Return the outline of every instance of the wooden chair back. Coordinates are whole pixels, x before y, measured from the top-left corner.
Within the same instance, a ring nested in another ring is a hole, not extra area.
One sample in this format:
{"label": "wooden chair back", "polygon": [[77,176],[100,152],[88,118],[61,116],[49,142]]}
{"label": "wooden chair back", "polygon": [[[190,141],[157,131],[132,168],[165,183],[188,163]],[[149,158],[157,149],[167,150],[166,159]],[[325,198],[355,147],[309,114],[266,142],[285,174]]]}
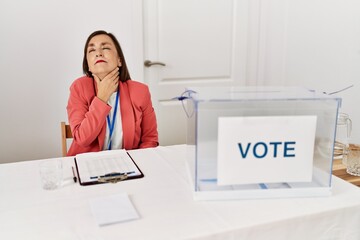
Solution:
{"label": "wooden chair back", "polygon": [[73,138],[71,130],[70,125],[66,124],[65,122],[61,122],[61,128],[62,146],[62,155],[63,157],[67,156],[67,139],[69,139]]}

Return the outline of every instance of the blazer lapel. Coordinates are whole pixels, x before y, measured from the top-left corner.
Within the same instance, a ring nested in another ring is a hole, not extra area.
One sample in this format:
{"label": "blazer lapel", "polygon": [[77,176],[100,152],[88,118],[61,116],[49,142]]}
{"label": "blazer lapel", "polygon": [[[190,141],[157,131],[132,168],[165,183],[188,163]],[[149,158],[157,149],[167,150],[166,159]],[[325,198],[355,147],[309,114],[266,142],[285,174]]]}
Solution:
{"label": "blazer lapel", "polygon": [[102,128],[98,137],[99,149],[99,151],[103,150],[103,148],[105,140],[106,128],[106,124],[104,124],[104,126]]}
{"label": "blazer lapel", "polygon": [[123,137],[123,148],[126,149],[132,149],[133,147],[134,138],[135,130],[135,120],[130,96],[128,87],[126,82],[119,82],[120,90],[120,107],[122,123]]}

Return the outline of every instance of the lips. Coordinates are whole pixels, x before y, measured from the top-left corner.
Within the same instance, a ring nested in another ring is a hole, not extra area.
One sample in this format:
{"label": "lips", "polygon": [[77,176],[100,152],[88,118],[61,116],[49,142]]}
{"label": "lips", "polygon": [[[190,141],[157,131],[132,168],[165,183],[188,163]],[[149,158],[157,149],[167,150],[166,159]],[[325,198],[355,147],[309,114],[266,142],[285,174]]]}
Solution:
{"label": "lips", "polygon": [[103,63],[106,63],[106,61],[102,60],[97,60],[95,63],[96,64],[105,62]]}

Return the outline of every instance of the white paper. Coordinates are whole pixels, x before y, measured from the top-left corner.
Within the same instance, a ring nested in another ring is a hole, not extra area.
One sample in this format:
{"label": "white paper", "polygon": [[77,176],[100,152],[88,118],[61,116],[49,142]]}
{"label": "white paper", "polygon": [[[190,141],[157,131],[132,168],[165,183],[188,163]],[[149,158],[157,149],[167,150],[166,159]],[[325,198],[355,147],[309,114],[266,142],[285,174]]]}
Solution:
{"label": "white paper", "polygon": [[118,149],[120,150],[115,150],[95,152],[85,153],[76,155],[76,160],[81,182],[84,183],[96,181],[98,180],[97,177],[105,176],[106,174],[115,173],[126,173],[128,177],[138,176],[142,174],[140,171],[127,153],[124,149]]}
{"label": "white paper", "polygon": [[122,193],[114,195],[106,196],[93,199],[90,200],[90,204],[92,213],[96,220],[99,226],[102,226],[131,220],[138,219],[139,216],[131,201],[126,193]]}
{"label": "white paper", "polygon": [[[261,116],[257,117],[219,117],[218,142],[218,184],[221,185],[290,182],[310,182],[312,178],[313,156],[317,116]],[[275,148],[274,143],[278,144]]]}

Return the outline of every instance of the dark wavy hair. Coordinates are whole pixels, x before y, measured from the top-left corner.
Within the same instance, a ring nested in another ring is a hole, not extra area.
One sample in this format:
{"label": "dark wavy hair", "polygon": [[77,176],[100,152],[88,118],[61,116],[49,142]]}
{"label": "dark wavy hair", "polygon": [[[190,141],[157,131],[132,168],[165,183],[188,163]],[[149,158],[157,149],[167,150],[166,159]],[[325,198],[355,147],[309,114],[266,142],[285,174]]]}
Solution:
{"label": "dark wavy hair", "polygon": [[114,35],[103,30],[98,30],[89,35],[85,44],[84,50],[83,63],[83,73],[87,75],[88,77],[92,77],[93,78],[92,74],[89,70],[89,68],[87,60],[87,50],[89,43],[93,37],[97,36],[98,35],[105,35],[109,36],[112,40],[114,44],[118,54],[121,62],[121,66],[119,69],[119,77],[120,81],[124,82],[130,79],[131,79],[127,66],[121,47],[118,41]]}

